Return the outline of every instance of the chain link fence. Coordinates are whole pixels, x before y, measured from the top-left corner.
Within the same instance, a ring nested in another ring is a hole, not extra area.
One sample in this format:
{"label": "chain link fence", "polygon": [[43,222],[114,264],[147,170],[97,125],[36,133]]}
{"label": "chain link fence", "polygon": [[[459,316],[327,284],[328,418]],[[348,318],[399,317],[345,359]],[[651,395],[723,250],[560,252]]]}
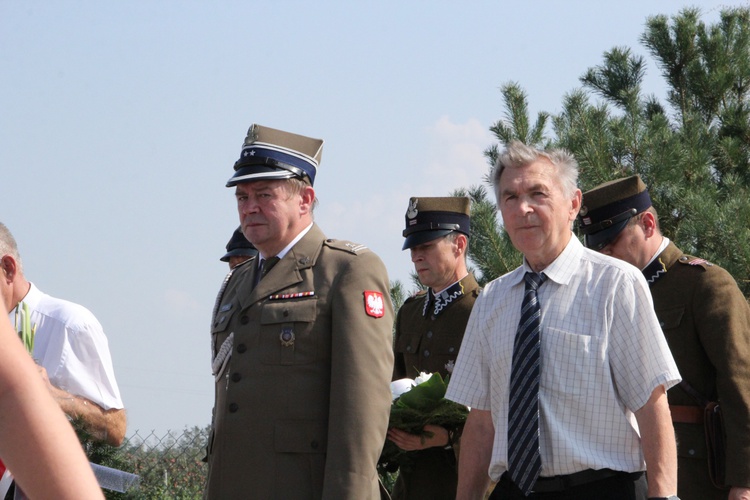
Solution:
{"label": "chain link fence", "polygon": [[84,445],[90,460],[101,465],[138,475],[140,479],[137,485],[122,493],[108,490],[104,490],[107,499],[177,500],[202,498],[207,472],[207,465],[204,460],[209,428],[194,427],[180,432],[169,431],[166,435],[159,436],[152,432],[137,431],[125,440],[124,444],[118,448],[88,443]]}

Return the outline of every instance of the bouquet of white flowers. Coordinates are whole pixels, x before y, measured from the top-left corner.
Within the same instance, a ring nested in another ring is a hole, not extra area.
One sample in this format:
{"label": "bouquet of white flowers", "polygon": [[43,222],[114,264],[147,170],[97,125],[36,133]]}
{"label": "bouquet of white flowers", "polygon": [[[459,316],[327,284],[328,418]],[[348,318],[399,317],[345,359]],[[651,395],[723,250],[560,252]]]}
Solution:
{"label": "bouquet of white flowers", "polygon": [[[397,428],[413,434],[428,436],[424,429],[425,425],[430,424],[444,427],[450,431],[454,431],[462,427],[468,414],[468,408],[464,406],[444,398],[449,378],[443,379],[439,373],[430,374],[422,372],[415,380],[403,379],[392,382],[391,387],[394,399],[391,409],[389,423],[389,428]],[[413,462],[413,454],[419,452],[409,452],[399,449],[391,440],[387,439],[377,466],[381,472],[394,472],[400,467],[407,467]]]}

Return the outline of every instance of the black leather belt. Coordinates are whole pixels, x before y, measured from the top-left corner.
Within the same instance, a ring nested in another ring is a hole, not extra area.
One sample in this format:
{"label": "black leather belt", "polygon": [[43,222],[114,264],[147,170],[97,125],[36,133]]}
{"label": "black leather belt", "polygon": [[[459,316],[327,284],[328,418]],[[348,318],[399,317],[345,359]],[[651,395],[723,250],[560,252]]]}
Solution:
{"label": "black leather belt", "polygon": [[572,474],[549,477],[539,477],[533,488],[533,492],[545,493],[548,492],[558,492],[567,490],[571,488],[615,476],[623,474],[627,475],[628,473],[607,469],[593,470],[592,468]]}

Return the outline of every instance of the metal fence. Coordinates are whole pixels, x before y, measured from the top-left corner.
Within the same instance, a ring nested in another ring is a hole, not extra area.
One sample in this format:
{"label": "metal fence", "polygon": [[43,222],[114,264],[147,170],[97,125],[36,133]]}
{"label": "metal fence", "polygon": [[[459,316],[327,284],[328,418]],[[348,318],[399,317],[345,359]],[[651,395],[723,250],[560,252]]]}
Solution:
{"label": "metal fence", "polygon": [[139,430],[126,439],[124,444],[118,448],[88,446],[87,451],[92,462],[136,474],[140,477],[139,484],[123,493],[105,490],[105,494],[108,499],[201,499],[206,479],[207,466],[204,460],[208,432],[208,428],[195,427],[178,432],[170,431],[165,435],[159,436],[152,432],[145,433]]}

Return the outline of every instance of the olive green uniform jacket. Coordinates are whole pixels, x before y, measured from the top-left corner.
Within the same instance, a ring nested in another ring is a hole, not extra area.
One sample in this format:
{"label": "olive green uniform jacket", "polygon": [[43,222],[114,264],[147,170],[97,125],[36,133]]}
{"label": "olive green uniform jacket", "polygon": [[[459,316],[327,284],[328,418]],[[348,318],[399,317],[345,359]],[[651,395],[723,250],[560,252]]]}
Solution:
{"label": "olive green uniform jacket", "polygon": [[[422,292],[406,300],[398,312],[396,323],[395,358],[393,379],[414,378],[421,372],[433,373],[438,372],[444,378],[452,371],[472,308],[481,290],[472,274],[461,280],[463,295],[447,305],[436,317],[431,314],[423,315],[427,293]],[[393,499],[426,500],[455,499],[457,480],[456,457],[452,449],[430,448],[415,453],[415,461],[413,470],[401,470],[393,491]]]}
{"label": "olive green uniform jacket", "polygon": [[211,499],[380,499],[376,464],[385,439],[391,399],[389,383],[394,359],[391,347],[393,316],[387,273],[381,260],[365,247],[344,241],[326,239],[316,224],[254,288],[257,262],[253,259],[235,269],[218,301],[212,327],[212,346],[215,357],[229,336],[230,355],[216,375],[214,414],[208,452],[209,473],[206,496]]}
{"label": "olive green uniform jacket", "polygon": [[[682,378],[700,393],[713,400],[717,396],[724,413],[728,445],[726,456],[726,484],[750,487],[750,307],[730,274],[720,267],[683,254],[672,242],[667,247],[659,256],[666,272],[646,277],[649,282],[656,312]],[[678,495],[682,500],[722,498],[726,499],[728,493],[712,486],[709,479],[703,426],[699,424],[674,423],[678,446]],[[698,405],[697,401],[677,385],[668,391],[669,405]]]}

